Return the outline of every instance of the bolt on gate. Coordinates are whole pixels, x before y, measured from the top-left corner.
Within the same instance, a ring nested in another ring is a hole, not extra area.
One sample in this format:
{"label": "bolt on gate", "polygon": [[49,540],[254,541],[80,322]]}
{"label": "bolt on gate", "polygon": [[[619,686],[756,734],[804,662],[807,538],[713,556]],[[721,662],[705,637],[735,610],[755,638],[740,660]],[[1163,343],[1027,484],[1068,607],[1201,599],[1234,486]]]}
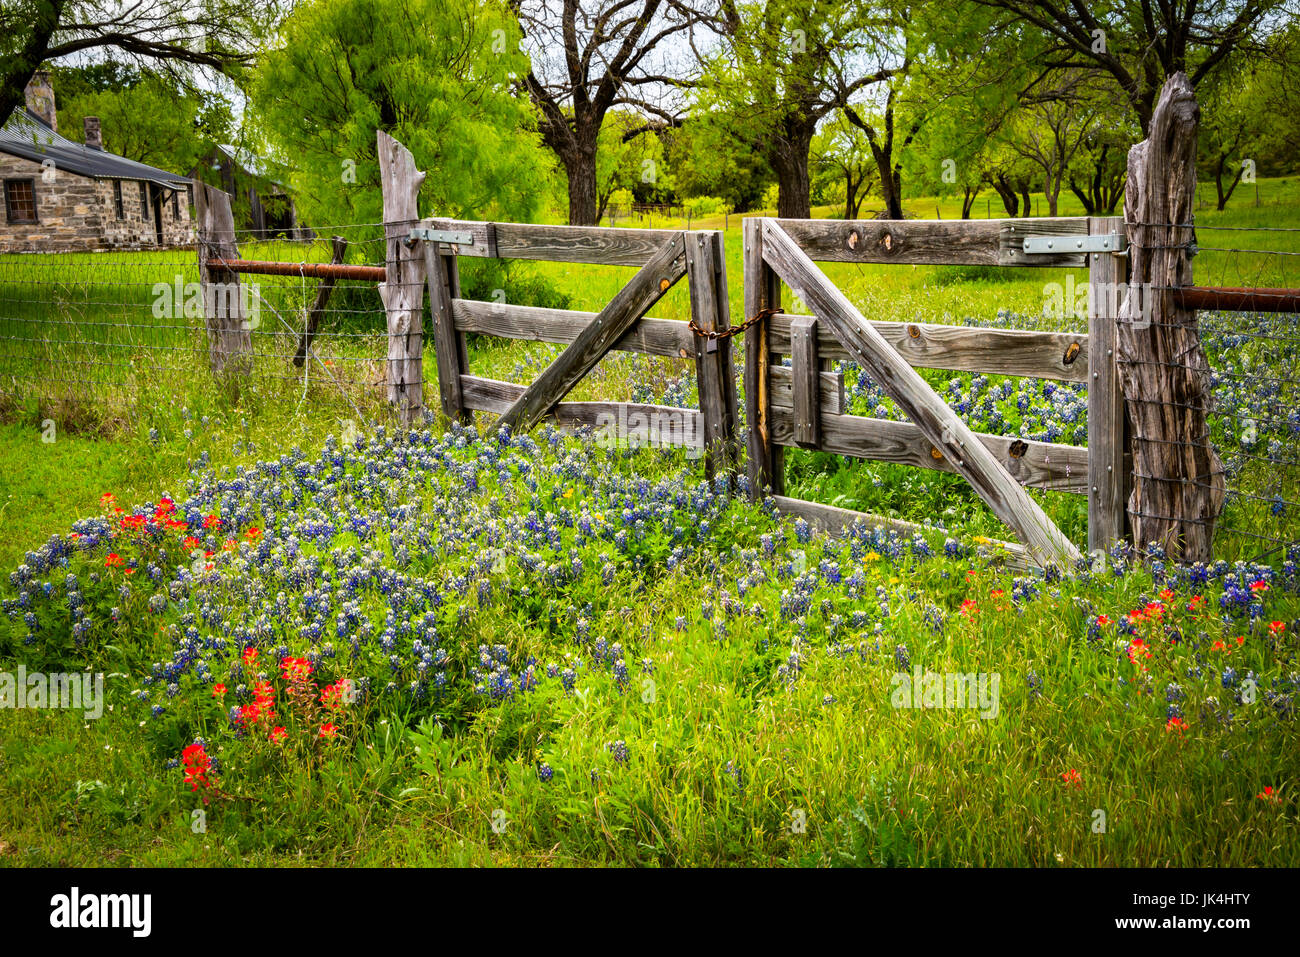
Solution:
{"label": "bolt on gate", "polygon": [[[750,484],[755,497],[769,491],[780,509],[830,529],[862,520],[906,531],[919,530],[915,524],[785,497],[783,485],[783,447],[795,446],[961,474],[1001,520],[1017,533],[1020,543],[1000,542],[1016,564],[1069,564],[1080,555],[1024,488],[1028,486],[1089,496],[1089,548],[1106,548],[1123,533],[1126,480],[1123,433],[1125,418],[1115,361],[1115,316],[1124,274],[1122,220],[1113,217],[970,221],[827,221],[749,218],[743,222],[746,314],[764,317],[747,332],[745,366]],[[816,265],[816,261],[907,264],[1090,267],[1090,333],[1080,334],[867,320]],[[912,367],[1088,382],[1089,447],[1083,448],[973,432]],[[828,371],[837,358],[858,362],[912,421],[900,422],[845,414],[842,375]],[[812,316],[780,315],[782,281],[811,309]],[[792,366],[783,372],[780,360],[788,353]],[[779,377],[791,376],[789,390]]]}

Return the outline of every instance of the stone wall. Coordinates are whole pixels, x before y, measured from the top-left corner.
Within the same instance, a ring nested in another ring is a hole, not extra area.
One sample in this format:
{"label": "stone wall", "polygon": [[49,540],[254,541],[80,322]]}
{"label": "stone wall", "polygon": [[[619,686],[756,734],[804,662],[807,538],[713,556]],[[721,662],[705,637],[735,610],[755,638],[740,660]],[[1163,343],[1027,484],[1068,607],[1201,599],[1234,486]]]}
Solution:
{"label": "stone wall", "polygon": [[[139,181],[121,180],[124,220],[117,219],[113,179],[97,180],[57,169],[47,172],[39,163],[0,153],[0,179],[34,179],[38,222],[33,224],[9,224],[0,194],[0,252],[30,251],[57,252],[147,247],[157,249],[152,203],[143,218]],[[163,246],[191,245],[196,241],[186,193],[183,189],[174,205],[168,193],[163,193]]]}

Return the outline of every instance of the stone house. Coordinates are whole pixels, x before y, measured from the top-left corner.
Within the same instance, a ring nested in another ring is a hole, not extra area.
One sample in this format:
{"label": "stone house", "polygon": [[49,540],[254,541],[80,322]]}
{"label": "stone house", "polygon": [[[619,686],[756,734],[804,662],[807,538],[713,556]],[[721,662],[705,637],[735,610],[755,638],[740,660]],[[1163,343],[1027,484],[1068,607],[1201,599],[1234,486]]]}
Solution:
{"label": "stone house", "polygon": [[196,239],[190,212],[192,185],[187,178],[104,151],[98,118],[85,117],[85,145],[58,135],[54,96],[47,73],[40,71],[27,86],[26,109],[17,110],[0,130],[0,184],[3,188],[3,215],[0,219],[0,252],[61,252],[193,245]]}

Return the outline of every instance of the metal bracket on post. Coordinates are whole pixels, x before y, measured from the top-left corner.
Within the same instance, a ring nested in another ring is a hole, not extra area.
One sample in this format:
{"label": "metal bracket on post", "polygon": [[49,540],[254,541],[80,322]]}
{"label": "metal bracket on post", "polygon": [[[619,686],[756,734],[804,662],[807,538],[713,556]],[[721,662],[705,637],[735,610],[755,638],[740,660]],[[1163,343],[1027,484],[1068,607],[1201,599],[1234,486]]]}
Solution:
{"label": "metal bracket on post", "polygon": [[1108,252],[1121,255],[1126,249],[1126,236],[1122,233],[1073,236],[1028,236],[1023,239],[1023,250],[1024,254],[1055,255],[1075,253],[1101,253]]}
{"label": "metal bracket on post", "polygon": [[413,240],[424,240],[430,242],[452,245],[474,245],[473,235],[469,232],[438,230],[423,228],[411,228],[408,239]]}

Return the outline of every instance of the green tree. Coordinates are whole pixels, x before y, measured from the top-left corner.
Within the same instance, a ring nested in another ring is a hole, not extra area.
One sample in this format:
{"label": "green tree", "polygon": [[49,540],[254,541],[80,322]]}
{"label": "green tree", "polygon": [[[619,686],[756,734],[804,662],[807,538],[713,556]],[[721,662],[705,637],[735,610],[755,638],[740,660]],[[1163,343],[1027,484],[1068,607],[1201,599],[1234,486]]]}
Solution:
{"label": "green tree", "polygon": [[845,220],[857,218],[863,201],[872,190],[878,169],[866,135],[861,128],[847,121],[842,111],[838,112],[822,126],[812,141],[811,152],[814,191],[826,198],[843,199]]}
{"label": "green tree", "polygon": [[82,119],[87,116],[97,116],[101,119],[104,149],[134,160],[174,172],[187,173],[214,144],[228,142],[232,137],[232,108],[224,96],[215,92],[204,96],[173,84],[168,78],[149,73],[128,72],[117,89],[94,90],[94,78],[85,85],[86,92],[70,96],[59,86],[59,128],[70,138],[80,141],[84,134]]}
{"label": "green tree", "polygon": [[725,132],[763,153],[778,179],[778,215],[806,219],[810,214],[810,153],[812,141],[821,122],[853,97],[893,76],[897,66],[892,34],[897,23],[888,7],[862,3],[844,4],[834,0],[721,0],[716,27],[724,42],[706,61],[695,114],[725,125]]}
{"label": "green tree", "polygon": [[185,0],[159,0],[125,3],[114,0],[5,0],[0,5],[0,123],[6,122],[14,109],[22,105],[24,87],[40,64],[93,52],[126,58],[136,65],[161,69],[172,64],[184,64],[237,76],[250,62],[258,42],[276,24],[292,0],[205,0],[200,4]]}
{"label": "green tree", "polygon": [[250,93],[255,127],[290,170],[289,179],[305,222],[320,224],[375,223],[382,218],[381,183],[376,154],[376,130],[384,130],[408,147],[427,176],[422,188],[422,208],[433,214],[471,218],[528,219],[534,214],[547,189],[548,166],[527,101],[512,95],[511,84],[528,70],[528,58],[520,52],[518,25],[502,4],[489,0],[308,0],[293,10],[272,48],[263,55]]}
{"label": "green tree", "polygon": [[736,125],[734,120],[719,121],[707,116],[689,118],[680,127],[661,134],[667,145],[668,161],[673,172],[677,192],[680,197],[712,196],[722,198],[732,209],[749,210],[760,206],[764,190],[773,182],[775,176],[762,150],[747,141],[729,134],[728,130]]}

